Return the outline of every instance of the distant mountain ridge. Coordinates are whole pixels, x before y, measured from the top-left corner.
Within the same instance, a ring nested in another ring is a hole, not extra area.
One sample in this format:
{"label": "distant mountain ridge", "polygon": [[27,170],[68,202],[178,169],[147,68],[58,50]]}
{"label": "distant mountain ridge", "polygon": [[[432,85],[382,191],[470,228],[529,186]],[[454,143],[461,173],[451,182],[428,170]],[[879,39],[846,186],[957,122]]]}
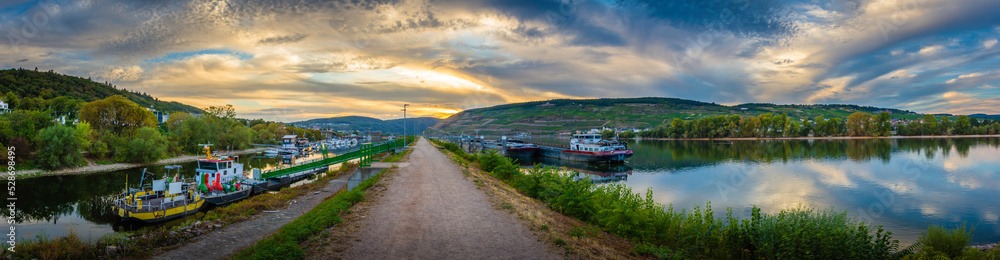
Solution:
{"label": "distant mountain ridge", "polygon": [[968,116],[974,118],[987,119],[1000,119],[1000,115],[990,115],[984,114],[978,113],[980,114],[971,114]]}
{"label": "distant mountain ridge", "polygon": [[62,96],[78,99],[88,102],[105,98],[115,95],[121,95],[145,108],[151,108],[168,113],[176,112],[203,113],[201,109],[177,102],[167,101],[162,101],[145,93],[135,92],[120,88],[110,84],[95,82],[89,79],[68,75],[58,74],[51,70],[47,72],[18,68],[14,69],[0,70],[0,92],[5,93],[13,92],[22,98],[37,97],[47,99]]}
{"label": "distant mountain ridge", "polygon": [[607,127],[624,128],[649,128],[668,123],[675,118],[686,120],[722,115],[757,115],[765,113],[779,114],[786,113],[791,119],[813,118],[817,116],[844,118],[855,112],[865,112],[874,114],[885,112],[892,113],[894,118],[915,119],[922,117],[919,113],[901,109],[842,104],[796,105],[781,105],[766,103],[748,103],[731,106],[685,99],[660,97],[642,97],[637,98],[563,99],[507,104],[463,111],[443,120],[432,128],[434,134],[455,134],[459,133],[504,134],[522,132],[542,134],[551,134],[559,132]]}
{"label": "distant mountain ridge", "polygon": [[[319,126],[323,128],[327,128],[337,130],[380,131],[384,133],[399,134],[403,134],[403,119],[382,120],[374,118],[359,116],[346,116],[340,117],[314,119],[290,123],[294,125],[304,127]],[[405,121],[408,127],[407,134],[419,133],[432,126],[438,123],[440,119],[429,117],[418,117],[414,118],[406,118]]]}

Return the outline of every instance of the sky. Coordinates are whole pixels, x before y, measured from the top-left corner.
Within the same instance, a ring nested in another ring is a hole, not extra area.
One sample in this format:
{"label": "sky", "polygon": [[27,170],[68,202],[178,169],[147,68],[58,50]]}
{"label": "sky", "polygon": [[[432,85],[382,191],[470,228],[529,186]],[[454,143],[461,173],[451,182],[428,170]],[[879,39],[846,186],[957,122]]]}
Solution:
{"label": "sky", "polygon": [[407,116],[445,117],[463,110],[508,103],[561,98],[631,97],[673,97],[731,105],[754,102],[784,104],[853,104],[904,109],[923,113],[1000,114],[1000,14],[1000,0],[881,0],[829,1],[717,0],[689,1],[629,0],[381,0],[377,1],[245,0],[136,1],[126,0],[4,0],[0,4],[0,68],[35,68],[83,77],[198,107],[233,104],[240,116],[286,122],[325,117],[357,115],[388,119],[402,118],[402,104],[409,104]]}

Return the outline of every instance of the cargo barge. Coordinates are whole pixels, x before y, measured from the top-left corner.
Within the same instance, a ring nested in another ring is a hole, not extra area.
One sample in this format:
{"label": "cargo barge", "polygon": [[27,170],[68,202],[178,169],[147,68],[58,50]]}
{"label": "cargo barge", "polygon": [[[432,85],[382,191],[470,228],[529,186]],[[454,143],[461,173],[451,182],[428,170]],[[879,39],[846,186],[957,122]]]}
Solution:
{"label": "cargo barge", "polygon": [[538,156],[563,160],[599,163],[620,163],[633,155],[633,151],[623,142],[608,140],[602,140],[601,134],[575,134],[571,140],[568,146],[559,147],[547,145],[538,145]]}

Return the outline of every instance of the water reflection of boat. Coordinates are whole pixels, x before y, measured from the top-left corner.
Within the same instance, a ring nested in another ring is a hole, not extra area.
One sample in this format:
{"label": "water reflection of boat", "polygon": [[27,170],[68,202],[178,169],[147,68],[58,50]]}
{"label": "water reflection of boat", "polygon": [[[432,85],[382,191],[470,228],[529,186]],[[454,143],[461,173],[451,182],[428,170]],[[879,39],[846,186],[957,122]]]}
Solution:
{"label": "water reflection of boat", "polygon": [[117,199],[113,207],[117,215],[124,219],[154,223],[167,220],[195,213],[201,208],[205,201],[195,189],[195,181],[168,177],[169,169],[179,169],[179,166],[167,166],[168,174],[164,174],[164,178],[158,180],[154,179],[147,185],[143,183],[147,174],[144,169],[139,189],[129,189],[122,193],[121,198]]}
{"label": "water reflection of boat", "polygon": [[587,178],[594,183],[607,183],[627,180],[628,176],[632,174],[633,170],[632,166],[621,164],[595,164],[583,162],[561,160],[553,158],[541,157],[530,160],[519,160],[522,166],[530,166],[536,163],[546,166],[561,167],[578,172],[573,178],[579,181]]}

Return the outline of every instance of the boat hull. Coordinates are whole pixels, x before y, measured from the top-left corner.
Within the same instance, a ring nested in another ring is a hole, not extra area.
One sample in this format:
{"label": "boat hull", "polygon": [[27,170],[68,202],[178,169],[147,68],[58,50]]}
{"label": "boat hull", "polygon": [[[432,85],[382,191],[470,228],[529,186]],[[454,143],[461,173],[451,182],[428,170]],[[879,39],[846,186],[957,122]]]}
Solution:
{"label": "boat hull", "polygon": [[594,152],[578,151],[555,147],[539,146],[538,154],[543,157],[558,159],[563,160],[598,163],[620,163],[633,155],[631,150],[601,152]]}
{"label": "boat hull", "polygon": [[253,184],[252,193],[257,194],[268,191],[276,191],[283,187],[287,186],[293,183],[304,179],[311,175],[314,175],[320,172],[323,172],[327,169],[323,168],[313,170],[275,178],[268,179],[257,183]]}
{"label": "boat hull", "polygon": [[215,205],[222,205],[241,200],[248,197],[252,194],[253,190],[252,188],[248,189],[244,189],[239,191],[216,195],[205,195],[203,196],[206,202]]}
{"label": "boat hull", "polygon": [[535,147],[530,147],[532,148],[515,148],[507,149],[506,154],[507,156],[511,157],[515,157],[528,158],[536,156],[538,152],[539,148]]}
{"label": "boat hull", "polygon": [[149,223],[155,223],[173,219],[196,213],[204,205],[205,201],[204,199],[200,199],[192,203],[174,206],[162,209],[152,210],[146,210],[128,209],[118,206],[114,207],[117,214],[124,220],[134,220]]}

